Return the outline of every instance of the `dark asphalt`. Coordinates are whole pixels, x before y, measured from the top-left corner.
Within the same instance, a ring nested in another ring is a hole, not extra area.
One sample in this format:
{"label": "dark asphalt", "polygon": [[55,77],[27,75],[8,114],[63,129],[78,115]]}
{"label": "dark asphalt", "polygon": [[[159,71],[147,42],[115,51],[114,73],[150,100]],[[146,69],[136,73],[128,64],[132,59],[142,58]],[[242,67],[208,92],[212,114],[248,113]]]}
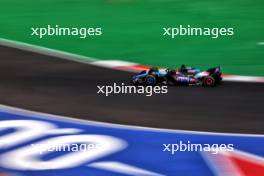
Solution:
{"label": "dark asphalt", "polygon": [[167,95],[155,95],[151,97],[147,97],[143,95],[115,95],[107,97],[97,93],[97,85],[110,85],[114,82],[121,84],[123,82],[129,84],[131,74],[125,72],[107,69],[69,61],[7,47],[0,46],[0,104],[8,105],[42,112],[75,117],[77,118],[124,124],[175,129],[180,129],[210,131],[227,132],[252,133],[259,133],[264,134],[264,84],[240,83],[226,83],[214,88],[192,87],[170,87]]}

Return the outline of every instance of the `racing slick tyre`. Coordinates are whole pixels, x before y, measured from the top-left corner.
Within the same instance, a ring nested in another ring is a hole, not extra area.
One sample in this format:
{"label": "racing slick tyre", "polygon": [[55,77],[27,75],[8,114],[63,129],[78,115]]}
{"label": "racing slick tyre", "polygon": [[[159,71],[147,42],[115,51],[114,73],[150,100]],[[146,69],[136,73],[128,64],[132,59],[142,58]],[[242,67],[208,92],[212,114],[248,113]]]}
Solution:
{"label": "racing slick tyre", "polygon": [[157,82],[156,77],[153,75],[148,75],[145,79],[145,85],[150,86],[155,86]]}
{"label": "racing slick tyre", "polygon": [[203,81],[203,85],[207,87],[211,87],[215,86],[215,82],[216,83],[214,78],[212,76],[208,76],[206,77],[205,77]]}

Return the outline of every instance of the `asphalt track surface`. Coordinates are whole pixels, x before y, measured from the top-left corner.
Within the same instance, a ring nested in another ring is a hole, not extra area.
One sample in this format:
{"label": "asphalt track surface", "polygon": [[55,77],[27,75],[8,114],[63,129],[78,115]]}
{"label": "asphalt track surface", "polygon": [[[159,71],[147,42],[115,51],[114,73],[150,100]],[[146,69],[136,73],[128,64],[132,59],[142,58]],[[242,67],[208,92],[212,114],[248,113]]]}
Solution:
{"label": "asphalt track surface", "polygon": [[0,46],[0,104],[18,107],[36,111],[60,115],[64,115],[84,119],[123,124],[174,129],[224,132],[245,133],[255,133],[264,134],[264,84],[242,83],[235,83],[225,82],[221,85],[214,88],[192,87],[169,87],[169,92],[164,95],[153,95],[151,98],[144,95],[114,95],[107,97],[101,94],[97,94],[98,89],[97,85],[111,85],[115,82],[120,84],[123,82],[129,85],[129,81],[132,73],[103,68],[38,54],[4,46]]}

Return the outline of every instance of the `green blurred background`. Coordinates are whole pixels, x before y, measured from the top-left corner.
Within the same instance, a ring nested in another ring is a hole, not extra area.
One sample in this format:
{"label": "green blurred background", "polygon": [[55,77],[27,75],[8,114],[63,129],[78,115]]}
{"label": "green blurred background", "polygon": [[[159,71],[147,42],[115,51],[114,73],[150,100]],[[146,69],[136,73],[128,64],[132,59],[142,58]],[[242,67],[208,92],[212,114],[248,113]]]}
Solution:
{"label": "green blurred background", "polygon": [[[198,67],[204,68],[217,65],[221,65],[225,73],[229,74],[252,75],[260,75],[264,76],[264,45],[257,44],[264,41],[264,0],[218,0],[214,1],[210,0],[37,0],[0,0],[0,37],[8,39],[15,40],[70,52],[100,59],[115,59],[126,60],[151,65],[166,67],[176,67],[183,63]],[[31,27],[44,27],[49,24],[55,26],[56,24],[62,27],[103,27],[103,36],[81,39],[75,36],[67,37],[60,36],[46,37],[40,39],[35,36],[31,36]],[[164,27],[176,27],[181,24],[202,27],[233,27],[235,32],[235,36],[224,36],[217,39],[213,39],[207,36],[190,36],[178,37],[171,39],[162,37]]]}

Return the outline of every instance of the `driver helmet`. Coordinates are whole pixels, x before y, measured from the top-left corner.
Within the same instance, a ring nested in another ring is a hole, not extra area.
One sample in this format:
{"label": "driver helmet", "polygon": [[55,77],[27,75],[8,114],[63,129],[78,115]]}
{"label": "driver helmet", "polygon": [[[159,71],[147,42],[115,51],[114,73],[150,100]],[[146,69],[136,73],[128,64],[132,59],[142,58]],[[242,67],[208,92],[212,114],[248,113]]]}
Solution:
{"label": "driver helmet", "polygon": [[149,73],[158,72],[159,70],[159,68],[157,67],[152,67],[149,69]]}
{"label": "driver helmet", "polygon": [[187,68],[186,64],[182,64],[180,70],[182,72],[187,72]]}

